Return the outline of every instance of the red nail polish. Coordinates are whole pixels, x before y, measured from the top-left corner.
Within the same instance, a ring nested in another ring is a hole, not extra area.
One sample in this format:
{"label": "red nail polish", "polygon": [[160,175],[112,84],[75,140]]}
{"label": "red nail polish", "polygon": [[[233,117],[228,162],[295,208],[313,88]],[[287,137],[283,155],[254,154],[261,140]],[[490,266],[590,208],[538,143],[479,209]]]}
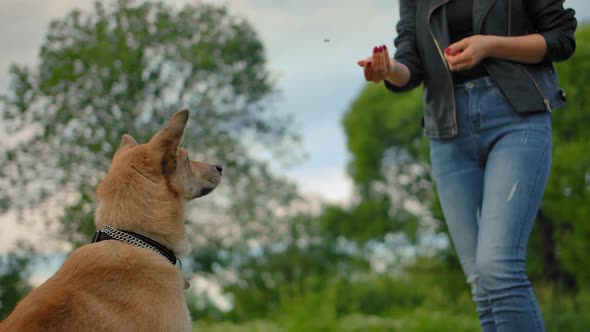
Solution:
{"label": "red nail polish", "polygon": [[378,52],[381,53],[383,50],[382,46],[379,46],[378,48]]}
{"label": "red nail polish", "polygon": [[376,45],[373,50],[373,52],[374,54],[378,52],[378,48]]}
{"label": "red nail polish", "polygon": [[451,48],[448,47],[444,49],[444,52],[448,54],[451,52]]}
{"label": "red nail polish", "polygon": [[387,49],[386,45],[383,45],[383,49],[386,50],[387,50]]}

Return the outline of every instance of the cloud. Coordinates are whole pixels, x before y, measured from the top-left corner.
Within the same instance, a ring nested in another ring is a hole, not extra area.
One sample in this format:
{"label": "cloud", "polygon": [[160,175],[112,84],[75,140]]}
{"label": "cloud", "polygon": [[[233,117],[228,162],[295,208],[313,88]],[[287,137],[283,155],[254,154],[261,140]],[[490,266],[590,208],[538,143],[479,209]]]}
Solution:
{"label": "cloud", "polygon": [[[326,0],[322,1],[298,0],[268,1],[262,0],[223,1],[209,0],[210,3],[222,4],[227,3],[231,13],[246,17],[252,23],[263,40],[273,67],[297,71],[307,68],[314,64],[332,67],[331,73],[337,71],[336,64],[340,67],[342,63],[352,63],[359,57],[367,56],[374,45],[387,43],[391,46],[398,8],[395,1],[346,1]],[[330,38],[330,43],[323,42],[324,38]]]}
{"label": "cloud", "polygon": [[0,215],[0,255],[10,252],[16,248],[20,241],[32,246],[35,251],[41,253],[67,252],[72,248],[68,245],[55,238],[55,234],[58,234],[59,229],[57,223],[35,222],[35,220],[46,220],[40,217],[46,211],[39,211],[30,214],[40,216],[37,218],[32,218],[24,222],[20,222],[17,214],[12,211],[5,214]]}
{"label": "cloud", "polygon": [[319,196],[320,199],[326,200],[331,203],[344,204],[350,203],[351,195],[353,186],[350,179],[343,168],[339,167],[332,168],[328,167],[321,168],[315,167],[304,167],[288,174],[299,179],[299,188],[303,194],[311,198]]}

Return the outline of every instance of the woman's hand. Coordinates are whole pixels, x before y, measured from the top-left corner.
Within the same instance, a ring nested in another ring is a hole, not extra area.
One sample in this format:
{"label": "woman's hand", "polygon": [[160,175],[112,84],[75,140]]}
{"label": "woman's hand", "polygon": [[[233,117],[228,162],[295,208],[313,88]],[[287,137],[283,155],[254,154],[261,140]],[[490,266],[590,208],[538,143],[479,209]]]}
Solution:
{"label": "woman's hand", "polygon": [[444,56],[449,66],[450,70],[455,71],[471,69],[484,59],[488,57],[493,46],[493,36],[483,35],[473,35],[450,45],[444,50],[445,52]]}
{"label": "woman's hand", "polygon": [[371,82],[378,83],[383,80],[387,79],[389,75],[393,73],[396,63],[394,59],[390,58],[387,48],[385,45],[374,47],[372,56],[368,57],[367,59],[363,60],[357,62],[358,65],[364,68],[364,75],[366,80]]}

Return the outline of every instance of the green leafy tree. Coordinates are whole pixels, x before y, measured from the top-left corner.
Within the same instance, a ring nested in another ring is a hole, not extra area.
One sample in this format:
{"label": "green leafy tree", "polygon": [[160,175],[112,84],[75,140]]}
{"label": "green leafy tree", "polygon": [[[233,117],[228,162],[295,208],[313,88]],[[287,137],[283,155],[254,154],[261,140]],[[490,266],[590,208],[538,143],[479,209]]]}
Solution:
{"label": "green leafy tree", "polygon": [[302,213],[290,218],[285,223],[289,225],[288,234],[281,243],[276,243],[259,248],[253,252],[238,252],[233,254],[233,268],[241,280],[226,284],[225,289],[232,296],[233,307],[226,317],[235,320],[248,320],[254,317],[265,317],[284,309],[286,305],[295,298],[304,297],[311,294],[320,294],[336,280],[359,272],[368,270],[368,262],[360,254],[348,252],[339,247],[335,241],[320,232],[317,216]]}
{"label": "green leafy tree", "polygon": [[10,253],[6,255],[0,256],[0,321],[7,317],[16,305],[31,289],[27,279],[29,275],[29,271],[27,269],[31,258],[26,254]]}
{"label": "green leafy tree", "polygon": [[[355,184],[360,200],[353,208],[352,214],[362,216],[363,223],[359,224],[357,218],[343,218],[338,227],[342,235],[362,237],[366,240],[382,237],[387,232],[403,231],[416,243],[421,225],[430,227],[438,225],[430,215],[428,209],[435,195],[429,173],[427,141],[422,134],[421,122],[422,93],[420,89],[394,96],[381,85],[368,84],[344,115],[344,128],[346,133],[348,148],[353,156],[348,166],[348,171]],[[409,212],[406,206],[413,204],[419,207],[417,211]],[[346,232],[346,230],[357,228],[361,225],[362,231]]]}
{"label": "green leafy tree", "polygon": [[6,147],[0,160],[0,213],[9,208],[26,209],[45,201],[59,199],[60,204],[66,204],[65,216],[61,220],[69,240],[77,244],[86,242],[93,229],[94,188],[109,168],[111,158],[123,134],[128,132],[140,142],[146,142],[172,113],[183,107],[192,111],[183,144],[193,153],[193,158],[225,165],[223,182],[216,194],[197,203],[198,215],[190,212],[186,214],[199,231],[188,232],[198,245],[218,245],[225,247],[261,236],[263,230],[273,236],[268,226],[279,206],[283,206],[296,197],[294,186],[270,167],[269,159],[284,166],[297,160],[298,135],[291,128],[290,115],[274,111],[273,102],[278,95],[273,77],[266,66],[264,48],[251,24],[244,19],[230,14],[225,7],[198,2],[178,9],[159,2],[143,2],[120,0],[113,3],[96,2],[93,11],[86,13],[74,10],[63,19],[52,22],[39,54],[39,65],[35,68],[14,65],[11,69],[11,87],[0,103],[4,129],[25,138],[15,147]]}
{"label": "green leafy tree", "polygon": [[531,248],[538,259],[537,264],[538,275],[554,280],[567,288],[574,289],[590,287],[590,269],[586,253],[590,251],[590,225],[587,221],[590,217],[590,138],[590,133],[587,129],[587,125],[590,121],[590,64],[588,60],[590,53],[590,26],[586,25],[578,28],[576,33],[577,47],[575,54],[571,59],[557,65],[557,71],[560,77],[560,83],[567,94],[567,103],[565,107],[553,113],[553,158],[551,174],[537,221],[536,233]]}

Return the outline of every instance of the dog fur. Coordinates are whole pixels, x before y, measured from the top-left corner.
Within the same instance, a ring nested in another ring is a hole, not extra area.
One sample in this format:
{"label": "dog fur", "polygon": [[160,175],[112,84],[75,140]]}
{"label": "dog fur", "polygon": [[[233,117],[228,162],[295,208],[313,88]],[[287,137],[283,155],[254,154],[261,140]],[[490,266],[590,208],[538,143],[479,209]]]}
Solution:
{"label": "dog fur", "polygon": [[[21,301],[9,316],[0,325],[1,331],[191,331],[191,320],[184,296],[185,282],[181,271],[156,252],[114,240],[109,240],[83,246],[73,252],[55,274]],[[209,193],[217,187],[221,178],[221,166],[190,160],[186,150],[179,147],[188,118],[188,110],[175,113],[166,126],[162,129],[146,144],[138,144],[130,135],[124,135],[113,159],[111,168],[97,189],[98,204],[95,213],[95,221],[97,229],[105,225],[141,234],[159,242],[170,249],[178,256],[187,254],[190,248],[185,236],[184,221],[184,206],[186,202]]]}

